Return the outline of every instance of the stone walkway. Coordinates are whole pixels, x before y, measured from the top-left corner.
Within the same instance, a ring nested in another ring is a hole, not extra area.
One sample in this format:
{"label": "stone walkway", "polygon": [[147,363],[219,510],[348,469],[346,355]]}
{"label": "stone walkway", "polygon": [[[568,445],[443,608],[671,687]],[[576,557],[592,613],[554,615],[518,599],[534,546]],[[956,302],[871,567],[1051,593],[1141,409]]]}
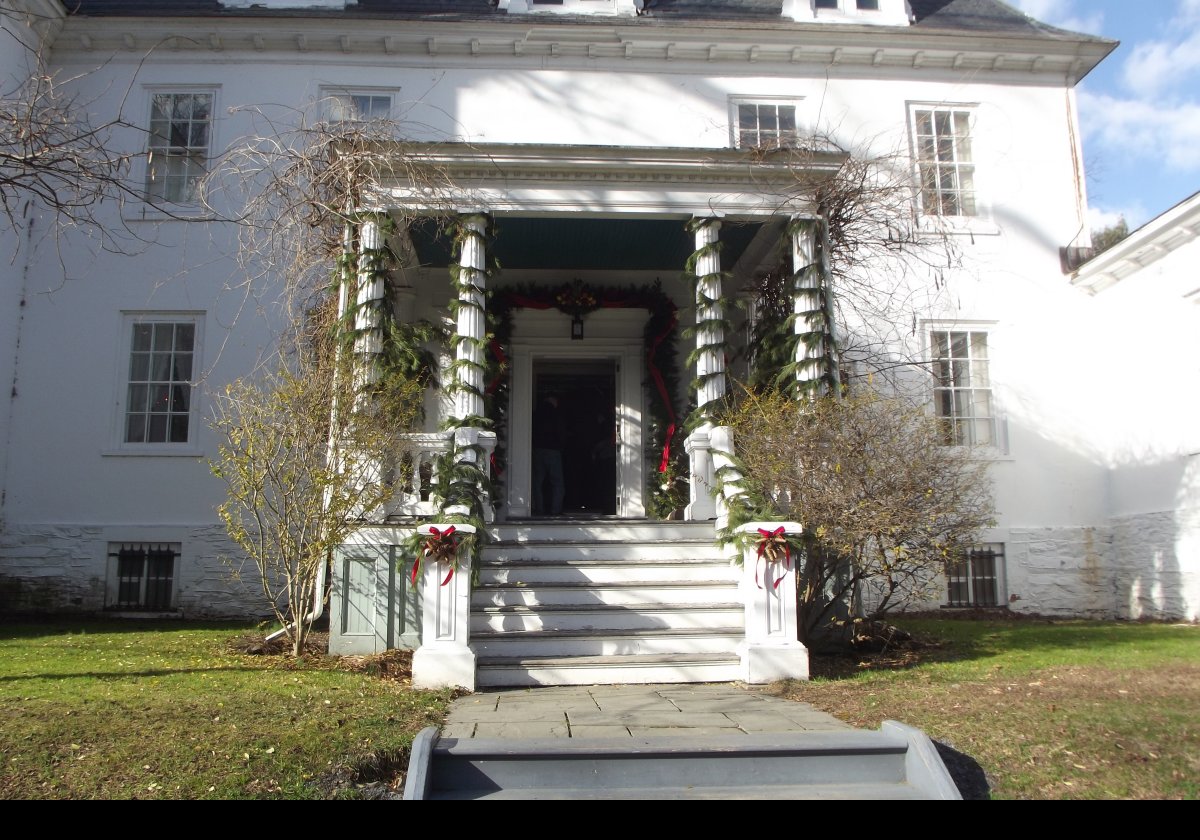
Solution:
{"label": "stone walkway", "polygon": [[704,736],[842,730],[853,728],[807,704],[767,696],[732,684],[685,684],[681,685],[638,685],[545,687],[483,691],[454,700],[442,736],[446,738],[614,738],[658,736]]}

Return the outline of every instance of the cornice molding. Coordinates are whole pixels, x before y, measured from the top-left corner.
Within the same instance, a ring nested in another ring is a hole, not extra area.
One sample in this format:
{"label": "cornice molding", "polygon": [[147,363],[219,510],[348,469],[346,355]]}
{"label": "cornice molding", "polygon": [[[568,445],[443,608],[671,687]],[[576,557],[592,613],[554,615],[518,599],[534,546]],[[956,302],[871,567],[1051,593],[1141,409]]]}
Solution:
{"label": "cornice molding", "polygon": [[1116,46],[1110,41],[1053,39],[893,27],[799,24],[758,27],[592,24],[587,25],[505,20],[467,22],[282,18],[268,22],[260,18],[105,18],[69,18],[59,45],[59,53],[126,53],[140,57],[162,48],[216,56],[237,52],[305,55],[305,60],[415,60],[438,63],[496,66],[518,63],[620,66],[625,63],[682,64],[763,71],[767,68],[832,67],[852,74],[858,67],[876,73],[882,69],[924,75],[941,70],[962,74],[993,74],[1075,84]]}
{"label": "cornice molding", "polygon": [[1070,283],[1094,294],[1101,292],[1166,257],[1179,247],[1200,237],[1200,193],[1197,193],[1130,234],[1127,238],[1092,259],[1077,270]]}

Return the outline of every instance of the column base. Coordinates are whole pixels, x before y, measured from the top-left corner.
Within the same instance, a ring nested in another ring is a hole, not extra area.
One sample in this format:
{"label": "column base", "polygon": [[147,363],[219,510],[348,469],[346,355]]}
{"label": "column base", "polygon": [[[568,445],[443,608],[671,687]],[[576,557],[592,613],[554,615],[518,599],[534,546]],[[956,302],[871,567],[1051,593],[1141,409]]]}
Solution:
{"label": "column base", "polygon": [[744,683],[756,685],[765,684],[785,679],[809,680],[809,658],[807,648],[799,642],[776,644],[748,644],[743,647],[741,654]]}
{"label": "column base", "polygon": [[468,646],[446,645],[423,646],[414,651],[412,663],[413,686],[419,688],[434,689],[448,687],[460,687],[473,692],[476,686],[476,655]]}

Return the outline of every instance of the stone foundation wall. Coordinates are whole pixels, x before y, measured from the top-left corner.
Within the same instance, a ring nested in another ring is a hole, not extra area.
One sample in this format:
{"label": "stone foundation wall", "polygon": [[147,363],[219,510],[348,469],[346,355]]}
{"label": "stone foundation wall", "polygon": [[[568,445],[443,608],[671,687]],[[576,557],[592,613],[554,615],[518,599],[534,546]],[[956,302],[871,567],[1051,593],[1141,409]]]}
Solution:
{"label": "stone foundation wall", "polygon": [[1114,597],[1115,582],[1111,528],[1083,528],[1011,529],[1005,543],[1008,605],[1011,610],[1046,615],[1081,616],[1110,619],[1117,615]]}
{"label": "stone foundation wall", "polygon": [[239,566],[226,561],[241,556],[220,526],[136,527],[43,525],[10,527],[0,537],[0,615],[26,615],[72,613],[102,613],[111,605],[115,591],[114,565],[108,558],[110,542],[180,543],[181,554],[176,566],[174,608],[185,618],[259,618],[270,612],[257,588],[254,566],[246,566],[244,579],[238,577]]}
{"label": "stone foundation wall", "polygon": [[1115,610],[1120,618],[1178,619],[1197,620],[1200,616],[1200,509],[1181,510],[1115,518],[1113,522]]}

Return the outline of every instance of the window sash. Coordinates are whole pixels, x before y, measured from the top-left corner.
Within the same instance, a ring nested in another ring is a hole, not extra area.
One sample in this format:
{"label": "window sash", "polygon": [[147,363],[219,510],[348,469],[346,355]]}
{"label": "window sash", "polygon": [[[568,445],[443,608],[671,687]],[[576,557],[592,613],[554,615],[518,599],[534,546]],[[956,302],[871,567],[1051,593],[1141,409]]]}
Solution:
{"label": "window sash", "polygon": [[147,154],[146,195],[148,199],[174,203],[193,203],[197,200],[199,183],[207,172],[210,153],[214,94],[210,93],[161,92],[152,94],[150,127]]}
{"label": "window sash", "polygon": [[913,113],[914,135],[922,211],[925,215],[944,216],[976,216],[978,212],[975,191],[975,170],[971,137],[971,113],[965,110],[945,109],[916,109]]}
{"label": "window sash", "polygon": [[986,331],[935,330],[931,332],[931,353],[934,378],[934,410],[944,425],[943,432],[946,445],[969,446],[995,446],[997,442],[994,403],[991,389]]}
{"label": "window sash", "polygon": [[794,146],[799,142],[796,119],[796,106],[791,104],[765,103],[737,103],[737,144],[739,148],[756,148],[773,149]]}
{"label": "window sash", "polygon": [[190,442],[193,393],[191,382],[193,374],[196,345],[196,324],[192,322],[138,320],[132,324],[122,440],[127,444],[177,444]]}

